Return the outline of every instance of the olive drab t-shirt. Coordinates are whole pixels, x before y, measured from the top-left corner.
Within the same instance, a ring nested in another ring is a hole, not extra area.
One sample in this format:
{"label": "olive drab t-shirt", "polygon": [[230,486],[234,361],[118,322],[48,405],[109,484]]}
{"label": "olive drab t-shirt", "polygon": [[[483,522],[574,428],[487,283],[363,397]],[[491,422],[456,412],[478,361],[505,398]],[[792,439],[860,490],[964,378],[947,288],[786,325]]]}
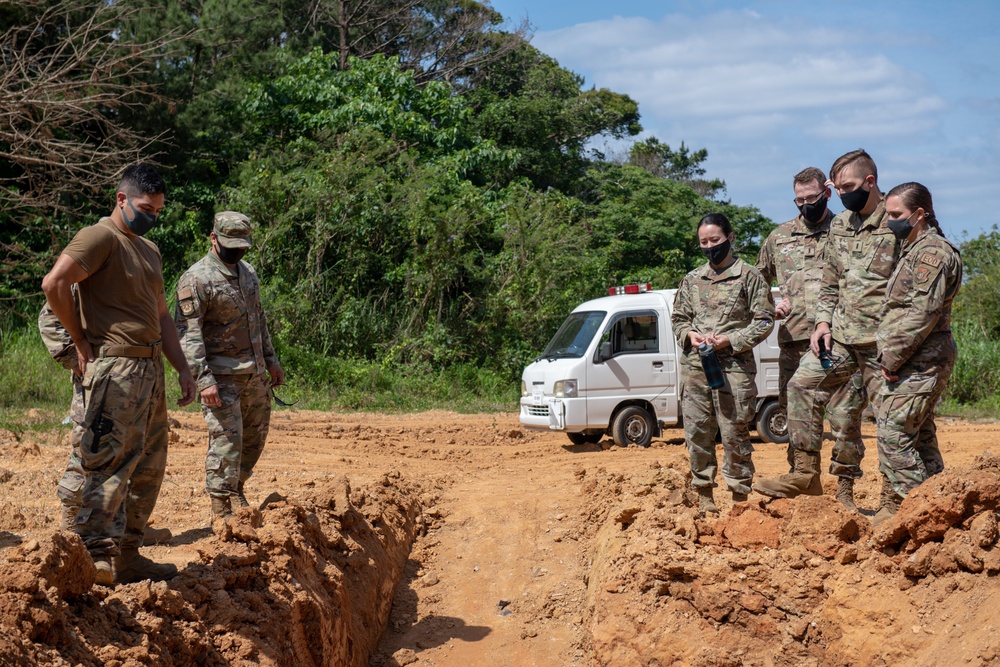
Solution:
{"label": "olive drab t-shirt", "polygon": [[118,229],[111,217],[104,217],[95,225],[81,229],[63,251],[89,274],[79,285],[81,320],[88,341],[93,345],[149,345],[160,341],[160,328],[158,302],[163,290],[162,267],[160,253],[155,244],[139,236],[130,236]]}

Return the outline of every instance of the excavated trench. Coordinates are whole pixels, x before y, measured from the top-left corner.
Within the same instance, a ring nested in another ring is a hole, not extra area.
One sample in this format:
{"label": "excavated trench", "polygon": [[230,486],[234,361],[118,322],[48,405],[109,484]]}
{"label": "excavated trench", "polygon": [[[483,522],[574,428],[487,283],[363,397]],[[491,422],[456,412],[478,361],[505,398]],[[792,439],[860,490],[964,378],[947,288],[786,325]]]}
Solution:
{"label": "excavated trench", "polygon": [[352,490],[344,477],[318,484],[300,498],[285,498],[273,493],[259,508],[240,509],[232,520],[214,522],[215,537],[198,550],[199,558],[168,583],[143,582],[111,588],[93,587],[94,567],[77,535],[54,532],[15,547],[0,568],[0,663],[12,666],[56,665],[159,666],[183,665],[365,667],[388,619],[394,591],[422,522],[418,490],[395,474],[384,476],[380,482]]}

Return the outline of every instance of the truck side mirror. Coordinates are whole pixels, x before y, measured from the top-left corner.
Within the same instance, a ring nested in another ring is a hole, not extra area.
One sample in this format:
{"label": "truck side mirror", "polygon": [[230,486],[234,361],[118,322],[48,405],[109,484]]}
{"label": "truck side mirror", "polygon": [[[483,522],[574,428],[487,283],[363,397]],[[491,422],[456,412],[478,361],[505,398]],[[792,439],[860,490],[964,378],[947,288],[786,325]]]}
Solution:
{"label": "truck side mirror", "polygon": [[606,361],[612,357],[612,345],[610,341],[606,341],[601,343],[599,354],[599,360],[602,362]]}

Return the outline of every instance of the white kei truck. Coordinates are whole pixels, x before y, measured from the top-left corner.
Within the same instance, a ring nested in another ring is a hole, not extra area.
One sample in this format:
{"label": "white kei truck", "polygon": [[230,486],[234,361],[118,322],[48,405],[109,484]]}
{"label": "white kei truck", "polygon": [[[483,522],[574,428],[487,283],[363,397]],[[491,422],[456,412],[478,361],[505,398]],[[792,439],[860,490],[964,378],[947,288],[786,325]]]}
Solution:
{"label": "white kei truck", "polygon": [[[649,283],[609,288],[610,295],[582,303],[566,318],[541,355],[523,371],[520,405],[520,423],[528,429],[563,431],[574,445],[598,442],[609,433],[618,446],[649,446],[653,437],[662,436],[662,428],[682,424],[680,405],[680,359],[682,355],[672,329],[671,315],[676,289],[652,290]],[[755,423],[758,434],[767,442],[784,443],[788,441],[786,416],[778,404],[778,325],[753,351],[757,366],[756,382],[758,390]]]}

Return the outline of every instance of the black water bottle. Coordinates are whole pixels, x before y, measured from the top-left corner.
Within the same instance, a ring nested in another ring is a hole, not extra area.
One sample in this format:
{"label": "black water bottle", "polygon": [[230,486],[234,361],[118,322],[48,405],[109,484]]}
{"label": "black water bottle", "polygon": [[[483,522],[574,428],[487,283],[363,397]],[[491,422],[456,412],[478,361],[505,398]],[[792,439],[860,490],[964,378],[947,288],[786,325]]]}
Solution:
{"label": "black water bottle", "polygon": [[725,386],[725,380],[719,360],[713,346],[703,343],[698,346],[698,351],[706,378],[711,389],[719,389]]}
{"label": "black water bottle", "polygon": [[823,369],[830,369],[833,365],[826,348],[824,339],[821,336],[818,341],[819,353],[820,351],[819,358]]}

